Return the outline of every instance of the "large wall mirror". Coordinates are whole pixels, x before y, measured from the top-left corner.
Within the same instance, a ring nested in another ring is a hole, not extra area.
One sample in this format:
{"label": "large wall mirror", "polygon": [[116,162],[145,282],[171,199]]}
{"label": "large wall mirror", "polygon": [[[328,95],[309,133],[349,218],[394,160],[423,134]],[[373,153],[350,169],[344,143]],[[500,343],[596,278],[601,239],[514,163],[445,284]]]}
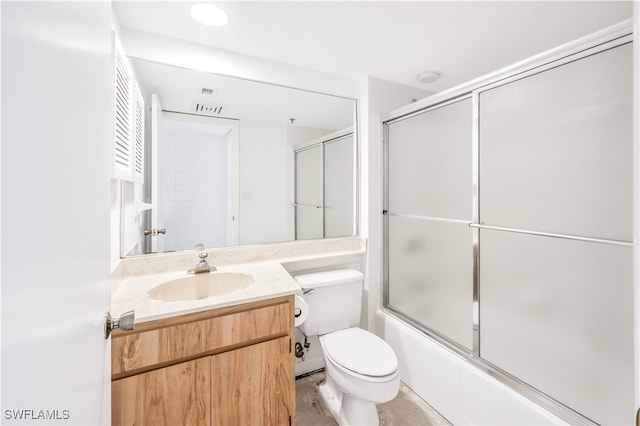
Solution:
{"label": "large wall mirror", "polygon": [[210,248],[356,235],[357,144],[354,131],[356,100],[187,69],[136,58],[128,58],[144,101],[145,179],[122,183],[121,224],[121,256],[189,250],[201,243]]}

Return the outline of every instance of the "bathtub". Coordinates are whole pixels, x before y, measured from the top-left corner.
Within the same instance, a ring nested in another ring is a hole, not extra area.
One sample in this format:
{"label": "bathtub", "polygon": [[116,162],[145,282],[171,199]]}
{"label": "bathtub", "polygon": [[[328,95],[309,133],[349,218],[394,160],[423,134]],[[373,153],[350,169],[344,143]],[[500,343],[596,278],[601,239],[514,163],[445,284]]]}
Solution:
{"label": "bathtub", "polygon": [[421,333],[409,325],[380,309],[376,314],[376,332],[388,342],[396,352],[399,361],[402,381],[454,425],[566,425],[567,423],[512,389],[429,337]]}

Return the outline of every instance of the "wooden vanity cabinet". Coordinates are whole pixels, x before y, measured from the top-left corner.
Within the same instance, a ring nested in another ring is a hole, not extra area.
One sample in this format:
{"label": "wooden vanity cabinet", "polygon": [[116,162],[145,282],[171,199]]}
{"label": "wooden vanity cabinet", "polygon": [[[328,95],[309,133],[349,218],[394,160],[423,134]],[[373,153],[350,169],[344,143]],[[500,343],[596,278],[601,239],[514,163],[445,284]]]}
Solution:
{"label": "wooden vanity cabinet", "polygon": [[112,424],[117,425],[295,425],[295,379],[293,350],[293,295],[138,324],[132,332],[114,331],[112,341]]}
{"label": "wooden vanity cabinet", "polygon": [[208,357],[186,362],[112,381],[112,425],[210,425],[211,409],[211,390],[210,386],[211,374],[211,368]]}

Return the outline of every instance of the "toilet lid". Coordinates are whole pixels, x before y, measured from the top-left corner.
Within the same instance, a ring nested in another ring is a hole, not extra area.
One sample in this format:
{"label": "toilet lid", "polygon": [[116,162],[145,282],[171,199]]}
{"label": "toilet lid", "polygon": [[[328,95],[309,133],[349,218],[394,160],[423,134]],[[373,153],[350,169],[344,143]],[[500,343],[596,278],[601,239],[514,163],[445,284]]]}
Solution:
{"label": "toilet lid", "polygon": [[396,355],[390,346],[383,340],[374,334],[362,329],[356,328],[351,328],[331,333],[324,336],[324,343],[326,354],[336,363],[343,367],[356,373],[368,376],[379,377],[391,374],[397,370],[398,366]]}

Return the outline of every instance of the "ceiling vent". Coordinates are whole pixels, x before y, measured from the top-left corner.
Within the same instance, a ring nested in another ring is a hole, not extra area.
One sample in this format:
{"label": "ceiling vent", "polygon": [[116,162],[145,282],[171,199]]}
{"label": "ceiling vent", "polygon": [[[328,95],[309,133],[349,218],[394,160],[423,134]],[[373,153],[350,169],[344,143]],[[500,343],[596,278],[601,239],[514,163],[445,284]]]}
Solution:
{"label": "ceiling vent", "polygon": [[223,105],[218,105],[204,104],[200,102],[193,102],[194,111],[199,114],[203,114],[215,116],[220,116],[225,109],[227,107]]}

